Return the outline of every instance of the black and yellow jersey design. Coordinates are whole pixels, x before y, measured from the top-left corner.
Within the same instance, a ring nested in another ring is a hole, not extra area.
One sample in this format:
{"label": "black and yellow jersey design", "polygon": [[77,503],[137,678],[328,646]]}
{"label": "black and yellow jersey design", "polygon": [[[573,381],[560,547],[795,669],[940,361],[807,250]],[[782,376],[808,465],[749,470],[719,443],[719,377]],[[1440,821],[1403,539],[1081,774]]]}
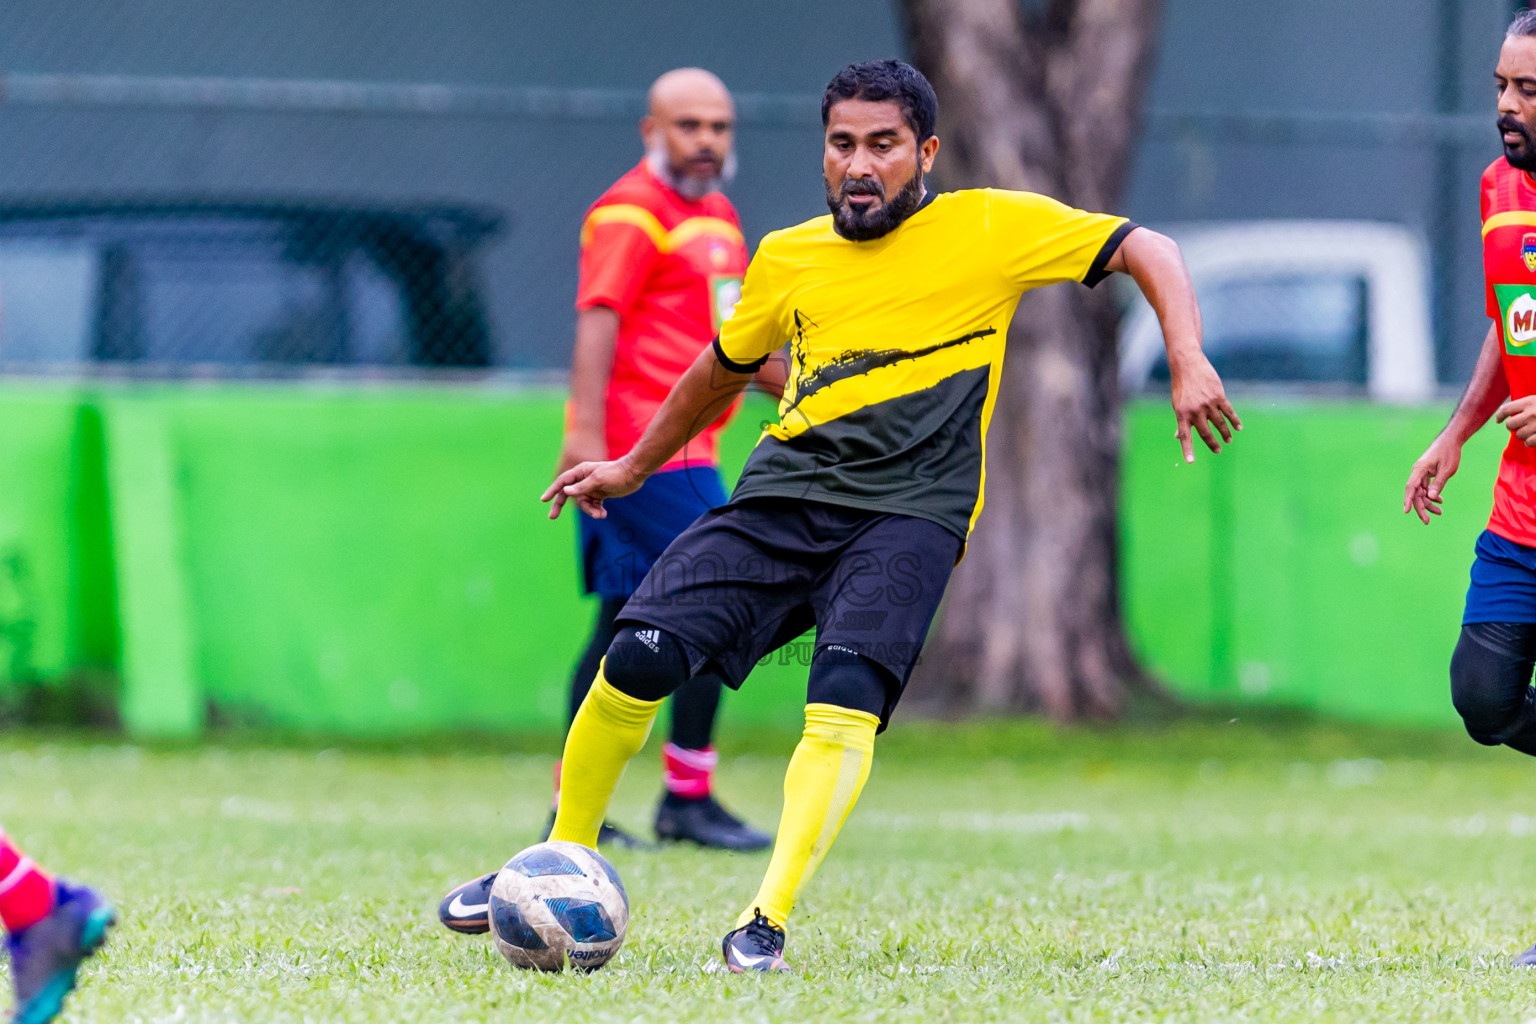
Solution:
{"label": "black and yellow jersey design", "polygon": [[855,243],[835,234],[829,215],[766,236],[748,267],[740,302],[715,343],[718,358],[734,371],[752,370],[789,340],[792,364],[777,423],[767,427],[746,465],[732,499],[762,496],[796,497],[929,519],[965,538],[981,509],[984,478],[984,438],[997,393],[1007,328],[1023,291],[1068,279],[1095,285],[1120,242],[1135,226],[1123,218],[1080,211],[1038,194],[993,190],[970,190],[933,195],[896,230],[879,239]]}

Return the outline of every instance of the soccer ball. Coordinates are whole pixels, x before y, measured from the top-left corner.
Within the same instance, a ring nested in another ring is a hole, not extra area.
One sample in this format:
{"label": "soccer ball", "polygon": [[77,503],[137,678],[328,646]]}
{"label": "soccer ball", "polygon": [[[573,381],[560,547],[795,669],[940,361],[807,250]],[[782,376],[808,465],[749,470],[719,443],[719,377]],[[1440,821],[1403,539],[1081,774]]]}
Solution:
{"label": "soccer ball", "polygon": [[489,894],[489,922],[495,947],[516,967],[558,972],[568,963],[576,969],[590,971],[603,966],[619,949],[625,938],[629,916],[627,892],[611,864],[596,851],[573,842],[552,841],[531,846],[514,856],[499,872]]}

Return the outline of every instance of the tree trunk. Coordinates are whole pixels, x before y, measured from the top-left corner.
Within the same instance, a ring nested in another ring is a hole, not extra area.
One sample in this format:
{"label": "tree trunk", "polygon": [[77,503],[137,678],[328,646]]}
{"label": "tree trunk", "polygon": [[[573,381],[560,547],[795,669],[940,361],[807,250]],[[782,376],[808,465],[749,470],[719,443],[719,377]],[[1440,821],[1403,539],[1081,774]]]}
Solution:
{"label": "tree trunk", "polygon": [[[914,697],[954,708],[1037,710],[1059,721],[1117,716],[1132,689],[1154,687],[1131,653],[1121,612],[1117,576],[1117,493],[1121,433],[1115,335],[1117,315],[1108,289],[1059,284],[1024,296],[1010,330],[1002,384],[987,442],[986,503],[920,667]],[[1113,211],[1119,199],[1136,130],[1156,31],[1159,0],[1050,0],[1040,14],[1027,14],[1020,0],[903,0],[914,62],[930,78],[940,98],[938,178],[954,188],[990,186],[1041,192],[1083,209]]]}

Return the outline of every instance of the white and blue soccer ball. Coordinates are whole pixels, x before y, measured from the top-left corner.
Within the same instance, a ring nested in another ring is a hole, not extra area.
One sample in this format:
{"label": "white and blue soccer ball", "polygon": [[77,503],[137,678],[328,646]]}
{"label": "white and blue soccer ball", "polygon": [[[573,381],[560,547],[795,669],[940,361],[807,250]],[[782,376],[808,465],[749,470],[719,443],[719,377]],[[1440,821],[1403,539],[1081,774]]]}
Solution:
{"label": "white and blue soccer ball", "polygon": [[533,845],[514,856],[499,872],[490,890],[488,914],[493,944],[515,967],[548,971],[562,970],[567,964],[578,970],[595,970],[610,960],[624,941],[630,914],[626,890],[613,866],[596,851],[576,843],[555,841]]}

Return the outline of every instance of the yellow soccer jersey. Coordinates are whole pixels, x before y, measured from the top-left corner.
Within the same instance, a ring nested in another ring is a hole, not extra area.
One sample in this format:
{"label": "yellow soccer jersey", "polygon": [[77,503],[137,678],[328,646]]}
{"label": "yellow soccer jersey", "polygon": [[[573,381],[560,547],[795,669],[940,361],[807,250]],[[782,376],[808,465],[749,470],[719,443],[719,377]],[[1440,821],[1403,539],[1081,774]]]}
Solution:
{"label": "yellow soccer jersey", "polygon": [[930,519],[965,538],[981,509],[984,477],[984,439],[999,383],[1007,327],[1024,290],[1073,279],[1091,286],[1106,276],[1105,266],[1133,224],[1120,217],[1084,212],[1037,194],[986,189],[933,195],[893,232],[873,241],[853,242],[836,235],[829,215],[767,235],[746,272],[741,300],[715,343],[721,362],[738,372],[753,369],[789,340],[793,362],[776,423],[766,428],[744,469],[732,500],[763,496],[794,497]]}

